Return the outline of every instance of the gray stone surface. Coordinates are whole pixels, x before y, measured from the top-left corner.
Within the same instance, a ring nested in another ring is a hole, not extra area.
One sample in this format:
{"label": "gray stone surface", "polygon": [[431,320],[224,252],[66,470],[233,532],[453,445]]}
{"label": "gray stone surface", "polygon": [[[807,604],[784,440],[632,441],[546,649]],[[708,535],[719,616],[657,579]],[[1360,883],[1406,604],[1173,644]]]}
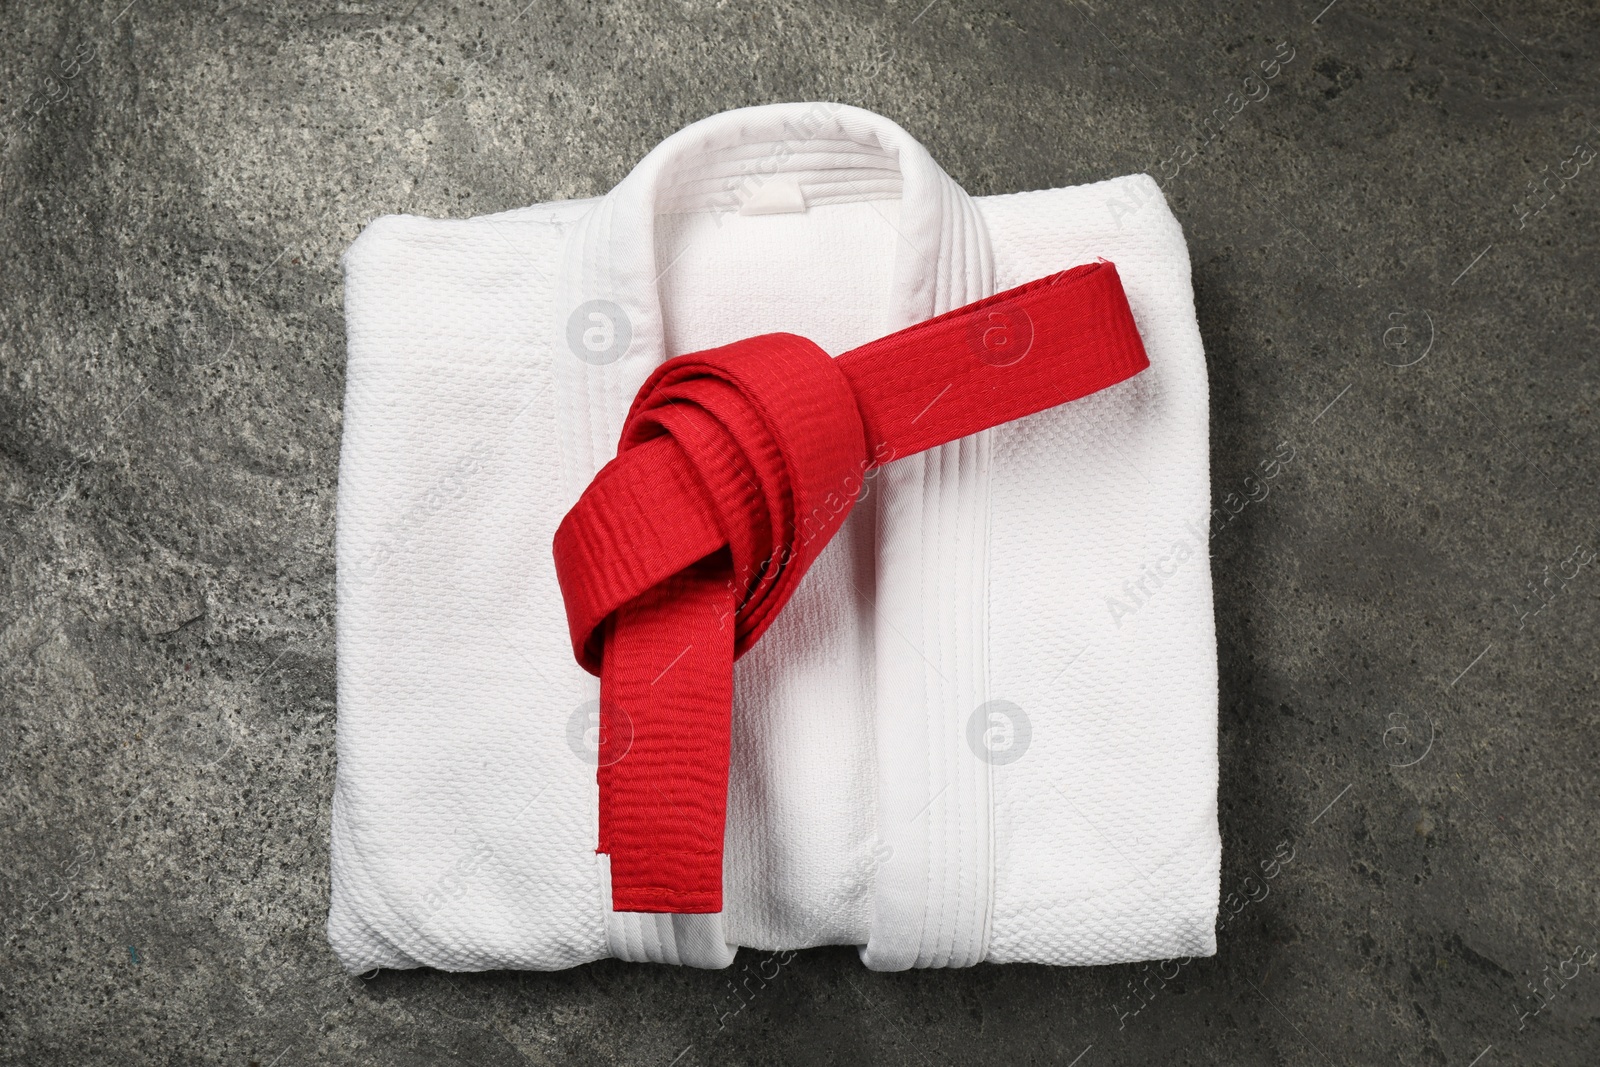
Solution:
{"label": "gray stone surface", "polygon": [[[0,777],[0,1061],[9,1064],[833,1063],[1588,1064],[1600,1061],[1600,974],[1595,839],[1596,560],[1596,329],[1600,165],[1575,169],[1574,145],[1600,146],[1600,15],[1577,4],[1458,0],[1399,9],[1370,0],[1229,5],[966,2],[713,4],[192,3],[8,4],[0,29]],[[1158,173],[1188,234],[1214,393],[1212,447],[1219,528],[1212,545],[1220,650],[1224,893],[1239,894],[1216,957],[1183,965],[871,974],[846,950],[803,952],[777,970],[747,952],[731,974],[604,963],[557,974],[343,976],[325,943],[327,836],[334,763],[333,522],[343,363],[339,254],[367,219],[397,211],[452,217],[604,191],[664,135],[717,109],[814,97],[880,110],[911,130],[971,193],[1080,183],[1141,169]],[[1284,441],[1294,457],[1268,486],[1247,479]],[[1292,52],[1265,94],[1245,77]],[[1540,1013],[1527,983],[1549,981]]]}

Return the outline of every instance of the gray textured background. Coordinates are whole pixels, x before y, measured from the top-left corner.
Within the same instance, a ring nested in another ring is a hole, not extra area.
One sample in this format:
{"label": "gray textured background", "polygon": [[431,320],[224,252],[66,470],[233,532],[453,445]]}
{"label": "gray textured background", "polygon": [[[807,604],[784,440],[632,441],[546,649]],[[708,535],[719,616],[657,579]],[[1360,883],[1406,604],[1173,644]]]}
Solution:
{"label": "gray textured background", "polygon": [[[1599,146],[1600,16],[1575,4],[1450,0],[1398,9],[1369,0],[1230,5],[966,0],[744,4],[160,3],[6,4],[0,23],[0,323],[0,1061],[30,1063],[820,1063],[1595,1064],[1600,1051],[1600,937],[1595,879],[1596,506],[1596,298],[1600,165],[1579,166],[1575,145]],[[879,110],[907,127],[975,195],[1180,169],[1166,191],[1188,234],[1213,390],[1212,454],[1218,507],[1231,511],[1262,491],[1244,479],[1288,441],[1295,459],[1212,540],[1221,667],[1221,801],[1228,922],[1217,957],[1174,968],[1013,966],[890,975],[865,972],[850,949],[804,952],[778,970],[747,952],[731,974],[604,963],[556,974],[340,973],[325,941],[327,834],[334,762],[333,521],[343,362],[339,254],[369,218],[398,211],[455,217],[604,191],[661,138],[707,113],[747,104],[818,97]],[[1262,61],[1293,53],[1266,95],[1232,112]],[[1294,858],[1258,880],[1284,839]]]}

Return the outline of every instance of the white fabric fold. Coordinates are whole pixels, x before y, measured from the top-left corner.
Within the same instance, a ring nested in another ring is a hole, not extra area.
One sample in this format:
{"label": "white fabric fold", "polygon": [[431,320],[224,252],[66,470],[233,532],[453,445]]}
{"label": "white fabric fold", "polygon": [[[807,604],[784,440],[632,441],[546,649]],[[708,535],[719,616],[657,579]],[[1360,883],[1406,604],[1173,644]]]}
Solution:
{"label": "white fabric fold", "polygon": [[[1205,534],[1208,495],[1206,381],[1181,231],[1148,177],[1004,197],[969,198],[907,133],[880,116],[835,104],[794,104],[729,111],[669,137],[607,196],[452,222],[390,216],[371,223],[345,256],[349,355],[339,507],[339,769],[334,801],[330,938],[346,967],[558,968],[600,957],[725,967],[736,949],[857,944],[868,967],[963,966],[986,960],[1089,963],[1211,953],[1220,851],[1215,823],[1215,652]],[[611,913],[605,857],[596,855],[593,713],[598,685],[572,661],[549,551],[555,524],[614,449],[633,392],[663,359],[767,331],[801,332],[834,353],[1029,279],[1101,257],[1116,262],[1153,366],[1128,384],[885,467],[771,631],[737,666],[723,914],[707,917]]]}

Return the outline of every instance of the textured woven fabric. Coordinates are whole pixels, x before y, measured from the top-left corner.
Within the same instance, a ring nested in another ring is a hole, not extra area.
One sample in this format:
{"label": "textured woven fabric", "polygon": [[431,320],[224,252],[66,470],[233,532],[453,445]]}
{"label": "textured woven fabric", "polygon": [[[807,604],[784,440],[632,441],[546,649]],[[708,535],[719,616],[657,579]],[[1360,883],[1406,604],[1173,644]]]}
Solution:
{"label": "textured woven fabric", "polygon": [[721,911],[733,662],[759,640],[843,522],[873,471],[886,464],[1096,392],[1143,370],[1149,364],[1113,263],[1096,262],[1031,282],[917,324],[836,357],[793,333],[767,334],[670,360],[654,371],[634,400],[616,456],[596,476],[557,530],[553,551],[577,661],[600,678],[599,852],[609,857],[613,910],[699,915]]}
{"label": "textured woven fabric", "polygon": [[[606,956],[722,967],[739,945],[768,949],[855,943],[873,968],[960,965],[984,960],[1084,964],[1211,953],[1217,893],[1215,650],[1209,572],[1206,378],[1181,232],[1149,177],[1002,197],[968,198],[898,126],[857,109],[817,104],[748,109],[707,119],[668,139],[608,196],[453,222],[393,216],[372,222],[346,254],[347,388],[339,505],[339,766],[334,799],[330,939],[346,967],[558,968]],[[1100,258],[1116,262],[1151,368],[1112,389],[883,467],[765,637],[736,667],[722,913],[668,916],[612,912],[607,859],[597,854],[598,685],[573,660],[550,551],[557,523],[614,450],[634,392],[665,359],[771,331],[795,331],[834,354],[1000,290]]]}

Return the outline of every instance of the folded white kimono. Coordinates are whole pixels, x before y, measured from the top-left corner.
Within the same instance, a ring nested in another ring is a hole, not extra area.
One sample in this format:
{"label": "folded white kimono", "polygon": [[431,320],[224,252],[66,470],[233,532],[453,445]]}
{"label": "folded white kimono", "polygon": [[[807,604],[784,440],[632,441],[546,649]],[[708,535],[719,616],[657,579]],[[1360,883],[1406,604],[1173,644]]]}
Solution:
{"label": "folded white kimono", "polygon": [[[338,771],[333,805],[330,940],[346,968],[555,969],[605,957],[725,967],[739,945],[766,950],[853,943],[876,970],[1018,961],[1094,964],[1214,953],[1220,850],[1216,819],[1216,661],[1208,558],[1207,382],[1182,234],[1153,180],[1142,174],[1077,188],[970,198],[904,130],[878,115],[835,104],[786,104],[717,114],[667,139],[607,196],[448,222],[396,215],[373,221],[345,254],[348,363],[338,513]],[[800,333],[833,354],[1022,282],[1102,258],[1116,263],[1151,367],[1097,394],[892,463],[868,479],[865,495],[770,631],[736,667],[722,912],[703,916],[611,912],[607,858],[597,854],[596,681],[574,661],[550,550],[557,523],[615,448],[628,405],[649,371],[667,358],[772,331]]]}

